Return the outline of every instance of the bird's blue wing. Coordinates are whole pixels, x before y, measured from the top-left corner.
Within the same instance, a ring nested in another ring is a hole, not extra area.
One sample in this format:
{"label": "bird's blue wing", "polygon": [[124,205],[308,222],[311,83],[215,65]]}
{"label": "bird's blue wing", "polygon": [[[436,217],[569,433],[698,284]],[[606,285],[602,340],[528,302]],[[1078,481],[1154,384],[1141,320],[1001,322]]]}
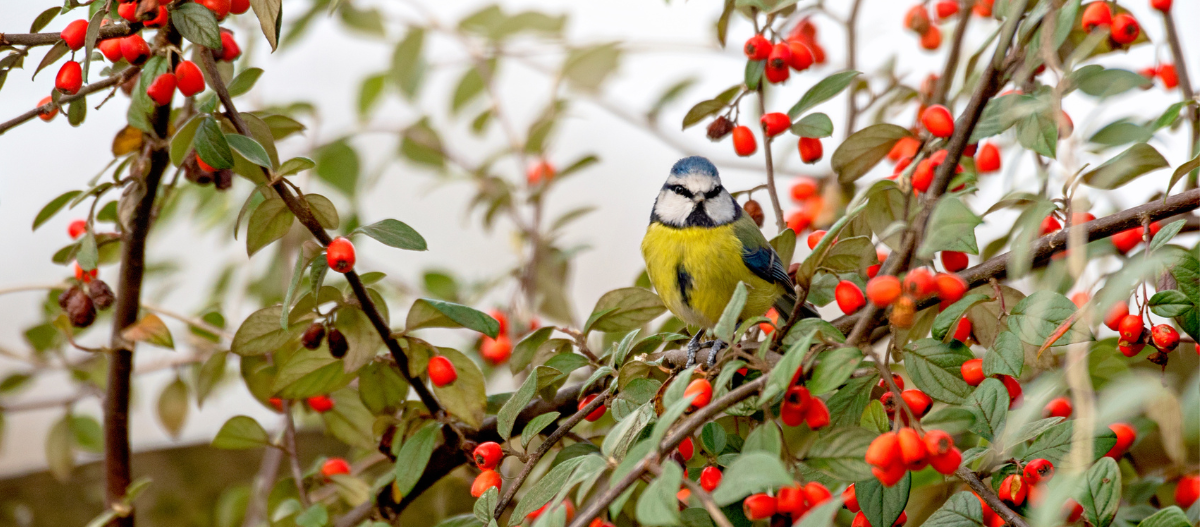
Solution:
{"label": "bird's blue wing", "polygon": [[795,287],[780,257],[771,246],[751,219],[747,216],[743,215],[735,226],[735,232],[742,245],[742,258],[745,265],[756,275],[765,280],[789,288]]}

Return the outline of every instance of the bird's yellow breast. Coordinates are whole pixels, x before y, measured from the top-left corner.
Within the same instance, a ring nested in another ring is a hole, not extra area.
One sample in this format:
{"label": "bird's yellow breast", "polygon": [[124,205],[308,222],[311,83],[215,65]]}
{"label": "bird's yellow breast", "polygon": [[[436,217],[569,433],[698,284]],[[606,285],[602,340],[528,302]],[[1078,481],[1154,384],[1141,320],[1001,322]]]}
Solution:
{"label": "bird's yellow breast", "polygon": [[754,274],[744,263],[742,257],[743,246],[735,233],[733,224],[714,227],[697,227],[673,228],[655,222],[650,224],[642,244],[642,250],[649,278],[667,308],[688,325],[710,328],[718,321],[739,281],[746,283],[749,294],[741,318],[762,315],[783,292],[780,288]]}

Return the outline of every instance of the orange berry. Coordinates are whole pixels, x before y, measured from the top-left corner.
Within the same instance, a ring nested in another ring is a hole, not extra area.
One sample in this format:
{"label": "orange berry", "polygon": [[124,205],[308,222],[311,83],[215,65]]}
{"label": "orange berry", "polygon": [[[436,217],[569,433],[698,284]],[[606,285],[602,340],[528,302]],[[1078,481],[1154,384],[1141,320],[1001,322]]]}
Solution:
{"label": "orange berry", "polygon": [[960,368],[963,379],[971,386],[977,386],[982,383],[985,378],[982,367],[983,359],[976,358],[964,362]]}
{"label": "orange berry", "polygon": [[488,489],[493,488],[500,489],[502,481],[501,475],[493,469],[488,469],[482,471],[475,479],[472,484],[470,492],[473,498],[478,498],[484,495]]}
{"label": "orange berry", "polygon": [[712,387],[710,382],[706,379],[696,379],[689,383],[684,392],[684,397],[695,396],[690,405],[694,408],[700,408],[707,405],[711,401],[712,393]]}
{"label": "orange berry", "polygon": [[435,356],[429,360],[427,369],[431,382],[438,387],[443,387],[454,382],[458,376],[456,368],[450,360],[443,356]]}
{"label": "orange berry", "polygon": [[87,30],[89,25],[87,20],[81,19],[69,23],[60,33],[60,37],[70,50],[76,51],[84,47],[85,43]]}
{"label": "orange berry", "polygon": [[487,336],[483,336],[480,348],[480,354],[486,361],[492,365],[497,365],[504,364],[511,356],[513,348],[510,338],[502,332],[497,338],[493,339]]}
{"label": "orange berry", "polygon": [[722,479],[723,475],[720,469],[715,466],[706,466],[701,472],[699,483],[702,488],[707,492],[711,492],[717,488]]}
{"label": "orange berry", "polygon": [[757,149],[756,140],[751,130],[745,126],[738,126],[733,129],[732,134],[734,148],[737,155],[744,157],[749,156],[755,153]]}
{"label": "orange berry", "polygon": [[791,121],[787,114],[778,112],[765,113],[761,118],[760,122],[767,137],[774,137],[788,130],[791,125]]}
{"label": "orange berry", "polygon": [[1044,408],[1043,413],[1043,417],[1059,417],[1066,418],[1070,417],[1073,412],[1073,406],[1070,399],[1065,397],[1060,397],[1050,401]]}
{"label": "orange berry", "polygon": [[759,493],[748,496],[743,502],[743,511],[746,517],[752,521],[769,518],[775,514],[777,509],[777,505],[776,498],[763,493]]}
{"label": "orange berry", "polygon": [[1108,426],[1116,435],[1116,444],[1104,455],[1117,460],[1126,452],[1136,439],[1136,431],[1133,427],[1126,423],[1115,423]]}
{"label": "orange berry", "polygon": [[1131,14],[1125,13],[1121,13],[1112,17],[1111,39],[1116,42],[1123,45],[1132,43],[1137,39],[1140,34],[1140,27],[1137,21]]}
{"label": "orange berry", "polygon": [[802,202],[816,194],[818,185],[816,180],[803,176],[796,179],[791,189],[791,195],[792,199],[798,202]]}
{"label": "orange berry", "polygon": [[838,305],[844,314],[852,314],[865,305],[865,299],[863,293],[855,283],[847,280],[843,280],[835,287],[835,298]]}
{"label": "orange berry", "polygon": [[938,105],[927,107],[921,114],[920,119],[923,126],[933,135],[940,138],[948,138],[953,134],[955,125],[953,118],[946,106]]}
{"label": "orange berry", "polygon": [[321,413],[327,412],[333,409],[335,403],[333,399],[327,395],[319,395],[306,399],[306,402],[311,409],[316,412]]}
{"label": "orange berry", "polygon": [[334,475],[347,475],[351,473],[351,467],[345,459],[338,457],[328,459],[322,463],[320,471],[323,477],[327,479]]}
{"label": "orange berry", "polygon": [[867,284],[866,295],[876,307],[883,308],[890,305],[898,299],[901,293],[901,284],[898,278],[888,275],[873,277]]}
{"label": "orange berry", "polygon": [[1112,18],[1111,9],[1105,1],[1089,2],[1082,15],[1081,20],[1081,26],[1083,30],[1089,32],[1096,27],[1101,26],[1109,26],[1112,22]]}
{"label": "orange berry", "polygon": [[810,250],[815,248],[821,240],[828,232],[824,230],[818,230],[809,234],[807,238],[807,244]]}
{"label": "orange berry", "polygon": [[812,164],[820,161],[823,156],[823,148],[820,139],[814,138],[801,137],[798,142],[798,148],[800,155],[802,161],[807,164]]}

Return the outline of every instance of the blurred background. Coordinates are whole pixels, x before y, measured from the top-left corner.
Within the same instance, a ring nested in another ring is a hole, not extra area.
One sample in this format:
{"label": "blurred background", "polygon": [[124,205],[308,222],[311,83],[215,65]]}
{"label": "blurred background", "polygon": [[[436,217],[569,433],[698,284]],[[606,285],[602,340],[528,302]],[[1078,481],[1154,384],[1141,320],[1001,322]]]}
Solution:
{"label": "blurred background", "polygon": [[[458,27],[461,20],[493,4],[480,1],[445,2],[345,0],[331,13],[327,0],[284,2],[283,45],[271,54],[252,15],[230,22],[248,55],[237,67],[260,66],[265,71],[252,91],[240,99],[240,109],[286,109],[308,129],[278,143],[282,159],[300,155],[316,159],[319,169],[295,179],[304,189],[330,197],[351,223],[367,224],[390,216],[408,223],[428,240],[428,252],[397,251],[372,242],[359,244],[360,269],[383,272],[393,314],[419,296],[442,295],[481,309],[512,306],[519,291],[513,275],[528,248],[508,215],[488,213],[501,199],[480,172],[523,188],[528,167],[543,159],[561,170],[589,155],[599,160],[555,182],[541,198],[546,222],[571,214],[553,239],[554,255],[569,260],[552,322],[579,324],[603,292],[633,284],[643,269],[639,246],[655,195],[673,162],[684,155],[705,155],[716,163],[727,187],[741,191],[764,183],[762,157],[737,158],[728,140],[712,144],[699,125],[682,132],[679,124],[690,106],[741,82],[745,61],[740,45],[753,31],[742,18],[730,23],[728,48],[718,46],[714,27],[723,3],[715,0],[503,1],[495,4],[506,17],[528,12],[532,28],[485,47]],[[73,129],[62,117],[48,124],[36,120],[0,136],[0,242],[11,256],[0,260],[0,388],[3,422],[0,455],[0,518],[39,517],[30,510],[62,491],[80,495],[84,521],[95,513],[101,490],[92,425],[78,423],[72,480],[61,484],[48,474],[47,435],[69,407],[72,415],[100,419],[99,401],[62,371],[29,376],[31,348],[36,347],[48,289],[69,277],[69,268],[48,263],[56,250],[70,242],[65,227],[83,211],[65,211],[33,233],[29,228],[40,207],[65,191],[80,188],[112,160],[111,139],[124,125],[128,99],[120,94],[98,110],[95,96],[85,125]],[[155,471],[156,487],[178,487],[185,496],[198,474],[212,479],[203,499],[159,500],[152,518],[189,518],[172,524],[221,524],[222,486],[250,481],[262,457],[255,451],[214,453],[205,446],[228,417],[244,413],[277,431],[282,418],[252,398],[240,382],[224,382],[197,408],[193,401],[177,434],[168,433],[157,413],[160,391],[180,377],[189,379],[197,356],[211,344],[189,335],[183,322],[166,320],[176,339],[175,351],[141,345],[131,422],[136,471]],[[224,195],[200,190],[181,197],[173,213],[158,224],[149,243],[146,302],[187,318],[219,311],[232,329],[248,314],[278,298],[291,265],[272,250],[248,258],[229,221],[254,187],[240,178]],[[942,67],[945,51],[920,52],[900,21],[912,2],[866,0],[858,21],[856,70],[872,73],[891,67],[900,83],[915,87]],[[838,21],[848,16],[849,1],[836,0],[812,11],[828,60],[768,93],[767,111],[784,111],[819,79],[846,68],[846,33]],[[1075,140],[1122,116],[1148,118],[1179,97],[1156,86],[1150,98],[1137,90],[1102,102],[1073,95],[1063,103],[1076,125]],[[777,141],[774,152],[784,201],[791,177],[828,175],[828,158],[844,135],[845,95],[820,106],[836,125],[820,164],[802,165],[792,141]],[[1141,0],[1121,3],[1136,14],[1154,44],[1103,59],[1106,66],[1135,70],[1168,59],[1159,18]],[[0,96],[0,120],[22,113],[51,91],[54,75],[44,72],[31,82],[28,67],[9,76]],[[1031,160],[1006,156],[1004,171],[981,182],[976,213],[1009,191],[1039,184]],[[507,127],[525,134],[539,123],[553,99],[562,101],[542,148],[522,156],[487,157],[510,140]],[[1146,184],[1095,197],[1093,210],[1098,216],[1139,203],[1164,186],[1171,171],[1159,171]],[[497,50],[502,58],[489,94],[460,100],[463,73],[486,52]],[[52,2],[10,1],[0,5],[0,31],[20,32]],[[452,158],[430,161],[418,150],[400,148],[402,136],[419,137],[424,124],[435,130]],[[1068,139],[1051,171],[1066,173],[1103,158]],[[302,436],[306,460],[346,450],[314,426]],[[1174,166],[1184,161],[1184,133],[1163,133],[1152,142]],[[964,49],[973,53],[996,27],[995,21],[975,19]],[[979,231],[981,247],[1007,230],[1012,218],[1001,211]],[[908,126],[916,107],[900,111],[861,114],[859,124],[881,119]],[[1200,72],[1200,32],[1182,32],[1192,72]],[[1200,19],[1200,1],[1178,1],[1174,13],[1182,25]],[[415,26],[426,27],[418,63],[403,53]],[[489,393],[513,389],[508,370],[491,370]],[[109,321],[105,317],[80,340],[105,343]],[[445,340],[464,349],[474,345],[471,334],[445,331]],[[753,194],[767,210],[766,235],[776,234],[766,193]],[[55,19],[45,31],[56,31],[82,15],[72,13]],[[743,104],[743,121],[757,122],[756,103]],[[117,267],[102,266],[99,278],[115,282]],[[481,134],[472,129],[488,112],[492,121]],[[420,82],[409,85],[395,71],[406,70]],[[70,350],[62,360],[83,360],[87,354]]]}

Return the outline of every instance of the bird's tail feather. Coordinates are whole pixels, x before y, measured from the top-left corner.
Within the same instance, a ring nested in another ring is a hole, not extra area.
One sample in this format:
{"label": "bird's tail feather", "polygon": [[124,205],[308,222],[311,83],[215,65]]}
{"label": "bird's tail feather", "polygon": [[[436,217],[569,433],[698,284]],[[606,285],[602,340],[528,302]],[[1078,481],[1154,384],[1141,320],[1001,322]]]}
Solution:
{"label": "bird's tail feather", "polygon": [[[792,291],[788,291],[777,299],[773,306],[779,314],[781,323],[786,323],[788,318],[792,312],[796,305],[797,297]],[[811,304],[806,303],[800,309],[799,316],[801,319],[808,318],[820,318],[819,314]]]}

